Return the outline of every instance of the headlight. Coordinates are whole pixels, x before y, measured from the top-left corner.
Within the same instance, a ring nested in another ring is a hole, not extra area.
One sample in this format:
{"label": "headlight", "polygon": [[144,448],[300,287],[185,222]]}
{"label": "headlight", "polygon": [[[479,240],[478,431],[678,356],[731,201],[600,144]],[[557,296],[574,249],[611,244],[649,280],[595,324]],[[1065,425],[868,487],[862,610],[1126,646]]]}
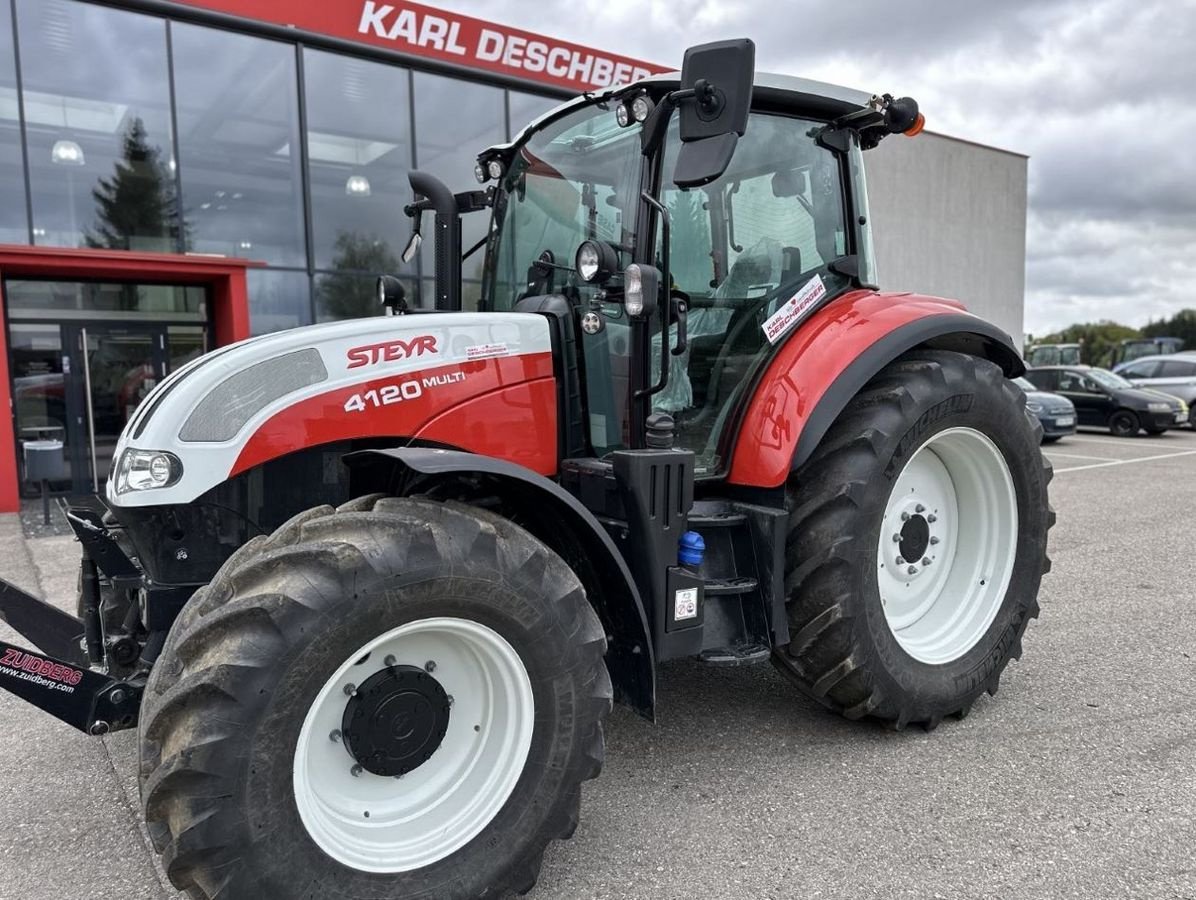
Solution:
{"label": "headlight", "polygon": [[175,455],[164,451],[152,451],[128,449],[121,456],[117,470],[117,495],[130,492],[169,487],[177,483],[182,476],[183,470],[181,462]]}
{"label": "headlight", "polygon": [[480,183],[484,183],[488,180],[489,176],[487,169],[480,161],[475,165],[474,172],[476,180]]}
{"label": "headlight", "polygon": [[1036,401],[1027,401],[1026,405],[1026,409],[1031,412],[1037,414],[1042,412],[1044,408],[1042,404]]}
{"label": "headlight", "polygon": [[499,180],[503,174],[503,167],[501,162],[496,159],[491,159],[487,165],[487,172],[492,179]]}
{"label": "headlight", "polygon": [[1172,410],[1172,406],[1170,403],[1162,402],[1147,402],[1148,410],[1155,412],[1168,412]]}
{"label": "headlight", "polygon": [[646,121],[654,106],[651,100],[646,95],[640,95],[633,100],[631,106],[632,115],[636,122],[642,123]]}
{"label": "headlight", "polygon": [[589,240],[583,242],[578,248],[575,259],[575,267],[580,278],[587,283],[601,284],[608,280],[617,267],[618,261],[616,252],[610,245],[601,241]]}

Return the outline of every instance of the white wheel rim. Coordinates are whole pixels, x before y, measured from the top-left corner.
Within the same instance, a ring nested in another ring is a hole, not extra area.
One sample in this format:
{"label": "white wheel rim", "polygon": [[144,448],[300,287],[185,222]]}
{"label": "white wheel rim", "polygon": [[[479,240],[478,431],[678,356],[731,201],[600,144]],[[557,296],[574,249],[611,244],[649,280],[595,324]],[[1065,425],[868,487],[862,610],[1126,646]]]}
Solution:
{"label": "white wheel rim", "polygon": [[[493,820],[510,796],[524,768],[530,750],[534,721],[534,701],[530,679],[518,654],[502,636],[485,625],[465,619],[444,617],[413,621],[385,633],[354,652],[320,690],[302,725],[293,764],[293,787],[299,815],[310,836],[327,855],[357,870],[391,874],[421,868],[447,857],[473,839]],[[359,685],[384,668],[390,655],[394,664],[421,667],[433,661],[432,674],[452,700],[447,729],[438,748],[423,764],[399,778],[354,769],[355,761],[340,731],[347,702],[346,684]]]}
{"label": "white wheel rim", "polygon": [[[878,585],[886,622],[903,650],[918,661],[938,666],[959,658],[976,646],[992,624],[1006,594],[1013,571],[1017,547],[1018,521],[1016,492],[1008,466],[999,448],[983,433],[962,426],[936,433],[913,454],[894,483],[881,526],[877,558]],[[913,551],[918,558],[906,559],[904,554]]]}

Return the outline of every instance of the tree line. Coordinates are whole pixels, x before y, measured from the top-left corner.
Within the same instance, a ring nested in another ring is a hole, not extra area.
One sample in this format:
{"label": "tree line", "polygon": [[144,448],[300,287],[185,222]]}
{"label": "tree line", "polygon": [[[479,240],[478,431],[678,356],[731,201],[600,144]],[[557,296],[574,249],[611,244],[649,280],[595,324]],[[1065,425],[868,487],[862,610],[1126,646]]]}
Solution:
{"label": "tree line", "polygon": [[1181,339],[1186,350],[1196,350],[1196,308],[1186,308],[1167,318],[1153,320],[1139,329],[1108,320],[1087,323],[1078,323],[1056,332],[1039,336],[1026,336],[1026,348],[1040,343],[1080,343],[1082,363],[1099,366],[1108,366],[1112,360],[1114,351],[1124,339],[1171,336]]}

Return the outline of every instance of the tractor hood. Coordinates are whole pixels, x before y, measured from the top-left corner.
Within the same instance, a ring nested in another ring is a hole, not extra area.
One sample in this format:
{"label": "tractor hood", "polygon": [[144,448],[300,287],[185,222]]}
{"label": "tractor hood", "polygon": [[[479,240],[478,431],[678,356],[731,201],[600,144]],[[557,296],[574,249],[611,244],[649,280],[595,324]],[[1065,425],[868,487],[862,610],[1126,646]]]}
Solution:
{"label": "tractor hood", "polygon": [[392,437],[397,445],[417,440],[501,456],[549,475],[556,469],[556,410],[550,335],[547,320],[534,314],[439,313],[369,318],[306,327],[254,338],[208,353],[173,374],[151,392],[130,419],[118,443],[107,487],[107,501],[116,508],[188,503],[224,481],[280,456],[334,442]]}

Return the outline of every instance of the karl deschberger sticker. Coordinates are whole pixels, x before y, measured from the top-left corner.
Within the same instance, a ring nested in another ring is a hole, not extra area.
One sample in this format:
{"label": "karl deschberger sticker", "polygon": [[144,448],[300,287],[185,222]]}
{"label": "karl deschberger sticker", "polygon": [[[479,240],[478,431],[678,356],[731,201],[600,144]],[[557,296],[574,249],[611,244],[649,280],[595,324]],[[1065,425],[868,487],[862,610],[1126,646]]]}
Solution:
{"label": "karl deschberger sticker", "polygon": [[774,344],[801,319],[804,314],[827,293],[820,275],[816,275],[764,322],[762,328],[769,342]]}

